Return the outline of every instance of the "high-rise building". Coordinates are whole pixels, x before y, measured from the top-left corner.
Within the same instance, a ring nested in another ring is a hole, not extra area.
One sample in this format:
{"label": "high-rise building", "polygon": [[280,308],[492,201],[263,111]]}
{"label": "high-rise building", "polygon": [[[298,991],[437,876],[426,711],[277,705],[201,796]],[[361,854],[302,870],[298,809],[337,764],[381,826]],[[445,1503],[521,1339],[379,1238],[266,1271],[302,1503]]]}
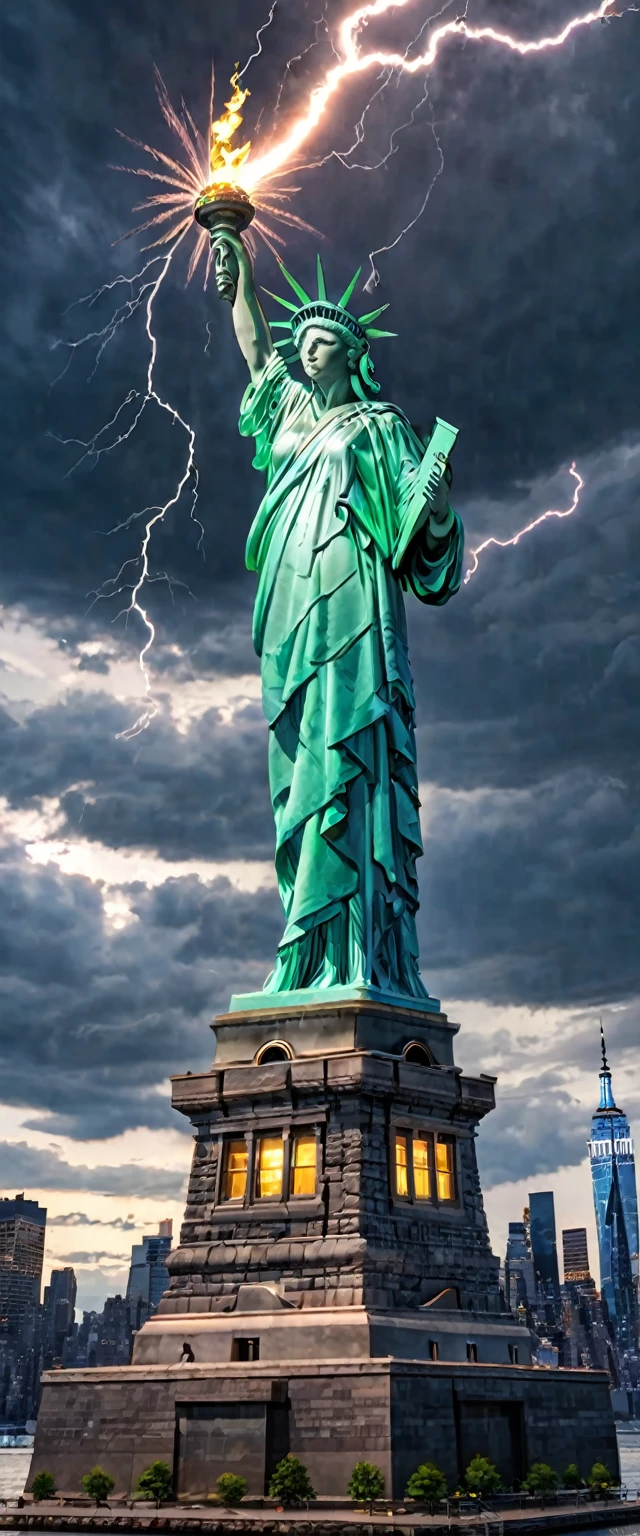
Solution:
{"label": "high-rise building", "polygon": [[47,1209],[40,1207],[37,1201],[27,1200],[23,1193],[11,1198],[0,1198],[0,1328],[7,1327],[11,1330],[18,1326],[26,1311],[31,1311],[34,1300],[39,1304],[43,1261]]}
{"label": "high-rise building", "polygon": [[172,1219],[164,1219],[159,1226],[158,1233],[144,1236],[141,1243],[132,1245],[131,1263],[126,1295],[126,1299],[132,1308],[137,1306],[137,1326],[154,1312],[169,1282],[166,1260],[172,1245]]}
{"label": "high-rise building", "polygon": [[561,1321],[561,1303],[554,1202],[553,1191],[533,1192],[529,1196],[529,1211],[530,1237],[536,1284],[538,1310],[550,1329],[559,1326]]}
{"label": "high-rise building", "polygon": [[528,1313],[535,1304],[535,1283],[533,1262],[529,1242],[526,1222],[509,1222],[508,1237],[504,1268],[505,1284],[505,1298],[508,1309],[513,1312],[524,1306]]}
{"label": "high-rise building", "polygon": [[589,1265],[587,1231],[584,1227],[562,1230],[563,1260],[564,1277],[565,1283],[591,1280]]}
{"label": "high-rise building", "polygon": [[75,1320],[75,1305],[77,1289],[76,1278],[73,1268],[67,1267],[59,1270],[52,1270],[49,1285],[45,1287],[43,1307],[43,1367],[48,1370],[54,1365],[62,1363],[65,1351],[65,1343],[72,1331]]}
{"label": "high-rise building", "polygon": [[612,1078],[607,1059],[604,1033],[601,1025],[602,1066],[600,1070],[600,1101],[592,1120],[589,1150],[599,1251],[601,1295],[603,1310],[619,1356],[638,1351],[638,1211],[633,1142],[627,1117],[616,1105],[612,1087]]}
{"label": "high-rise building", "polygon": [[20,1427],[33,1418],[37,1401],[40,1321],[40,1296],[47,1212],[35,1201],[26,1199],[23,1193],[11,1198],[0,1198],[0,1423]]}

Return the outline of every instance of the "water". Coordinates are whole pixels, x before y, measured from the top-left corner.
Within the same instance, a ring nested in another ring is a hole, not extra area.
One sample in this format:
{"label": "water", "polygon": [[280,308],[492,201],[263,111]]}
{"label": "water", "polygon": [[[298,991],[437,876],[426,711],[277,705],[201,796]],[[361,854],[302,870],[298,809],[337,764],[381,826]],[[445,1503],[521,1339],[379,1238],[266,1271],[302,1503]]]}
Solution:
{"label": "water", "polygon": [[11,1448],[1,1447],[0,1452],[0,1499],[17,1497],[23,1492],[30,1465],[32,1448]]}

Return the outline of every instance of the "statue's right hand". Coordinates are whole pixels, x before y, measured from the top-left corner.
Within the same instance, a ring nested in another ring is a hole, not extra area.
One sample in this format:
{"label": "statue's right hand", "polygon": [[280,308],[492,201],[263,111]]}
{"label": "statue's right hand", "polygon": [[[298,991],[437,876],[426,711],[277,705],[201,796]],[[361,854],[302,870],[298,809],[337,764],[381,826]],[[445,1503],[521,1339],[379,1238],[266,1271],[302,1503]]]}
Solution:
{"label": "statue's right hand", "polygon": [[232,304],[235,300],[241,268],[250,269],[250,260],[247,250],[240,238],[232,232],[224,230],[212,243],[216,287],[220,297]]}

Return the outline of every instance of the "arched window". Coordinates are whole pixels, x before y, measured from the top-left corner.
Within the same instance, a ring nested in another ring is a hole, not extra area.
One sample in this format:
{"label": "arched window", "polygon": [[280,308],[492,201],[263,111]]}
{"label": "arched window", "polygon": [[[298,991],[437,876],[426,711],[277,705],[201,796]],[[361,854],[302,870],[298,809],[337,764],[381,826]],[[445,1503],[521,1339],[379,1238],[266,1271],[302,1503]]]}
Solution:
{"label": "arched window", "polygon": [[417,1064],[425,1066],[430,1066],[435,1065],[433,1057],[427,1046],[420,1042],[416,1041],[412,1041],[403,1049],[403,1056],[405,1060],[413,1064]]}
{"label": "arched window", "polygon": [[256,1054],[255,1061],[256,1064],[267,1064],[279,1061],[293,1059],[293,1050],[287,1042],[279,1040],[269,1042],[262,1046]]}

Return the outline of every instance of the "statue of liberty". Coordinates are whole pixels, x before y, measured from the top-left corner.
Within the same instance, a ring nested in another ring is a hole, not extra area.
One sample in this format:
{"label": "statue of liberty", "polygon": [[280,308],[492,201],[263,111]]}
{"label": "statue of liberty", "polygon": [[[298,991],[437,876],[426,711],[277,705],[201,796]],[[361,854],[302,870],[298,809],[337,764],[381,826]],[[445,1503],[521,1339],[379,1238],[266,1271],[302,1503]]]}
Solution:
{"label": "statue of liberty", "polygon": [[[457,433],[439,421],[427,450],[400,408],[378,400],[369,341],[393,334],[374,327],[386,304],[356,320],[350,307],[359,272],[336,303],[328,299],[322,264],[318,257],[318,298],[313,300],[280,263],[297,303],[271,294],[287,310],[288,320],[268,324],[256,292],[250,256],[238,234],[225,230],[213,243],[218,293],[232,302],[235,334],[251,376],[240,411],[240,433],[255,439],[254,467],[266,473],[266,490],[248,537],[246,563],[258,576],[253,626],[254,645],[261,664],[263,705],[269,728],[269,784],[276,831],[275,870],[286,921],[274,968],[261,993],[234,999],[233,1007],[298,1001],[367,994],[428,1009],[440,1006],[427,994],[418,966],[416,860],[422,852],[414,726],[414,696],[409,661],[403,591],[409,588],[424,604],[443,605],[461,585],[463,526],[446,499],[451,478],[448,456]],[[297,357],[309,382],[295,382],[286,363]],[[278,325],[285,335],[274,343],[271,332]]]}

